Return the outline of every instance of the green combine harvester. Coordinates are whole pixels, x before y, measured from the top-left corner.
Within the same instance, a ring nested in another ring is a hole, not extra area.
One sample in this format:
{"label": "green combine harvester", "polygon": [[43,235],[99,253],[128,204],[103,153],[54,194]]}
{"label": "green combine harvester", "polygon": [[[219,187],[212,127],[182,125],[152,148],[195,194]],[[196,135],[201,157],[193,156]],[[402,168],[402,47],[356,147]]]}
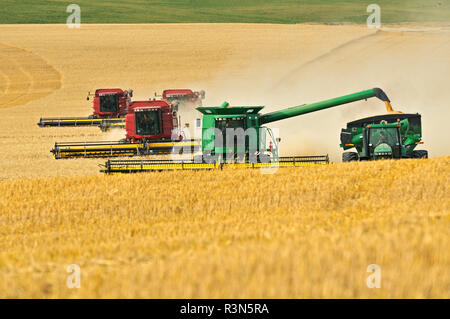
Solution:
{"label": "green combine harvester", "polygon": [[396,158],[427,157],[426,151],[414,151],[415,146],[421,142],[420,114],[404,114],[392,110],[388,97],[381,89],[376,88],[310,104],[300,105],[265,114],[259,114],[264,106],[240,106],[232,107],[226,102],[217,107],[198,107],[197,109],[203,116],[202,121],[197,120],[197,126],[202,129],[201,154],[195,155],[193,159],[176,161],[166,160],[108,160],[101,171],[107,173],[115,173],[153,171],[159,171],[169,169],[201,169],[222,168],[226,166],[251,167],[263,167],[276,165],[280,167],[291,167],[316,164],[325,164],[329,162],[328,156],[304,156],[278,157],[278,144],[279,140],[265,124],[353,102],[376,97],[385,103],[388,114],[373,117],[348,123],[347,128],[342,130],[341,139],[343,149],[349,149],[355,147],[357,152],[348,152],[343,155],[344,161],[355,160],[372,160],[384,158]]}

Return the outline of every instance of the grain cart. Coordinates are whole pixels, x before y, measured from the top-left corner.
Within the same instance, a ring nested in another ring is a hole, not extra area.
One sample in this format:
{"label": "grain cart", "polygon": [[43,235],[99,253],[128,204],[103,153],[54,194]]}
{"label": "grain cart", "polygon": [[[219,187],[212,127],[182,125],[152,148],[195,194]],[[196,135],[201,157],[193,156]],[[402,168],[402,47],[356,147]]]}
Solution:
{"label": "grain cart", "polygon": [[414,158],[428,158],[428,152],[424,150],[415,150],[416,146],[423,143],[421,140],[422,136],[421,121],[421,114],[414,114],[393,113],[382,115],[374,116],[361,119],[347,123],[347,127],[342,129],[340,138],[341,142],[340,146],[345,150],[355,148],[357,152],[343,152],[341,161],[345,162],[366,160],[389,159]]}

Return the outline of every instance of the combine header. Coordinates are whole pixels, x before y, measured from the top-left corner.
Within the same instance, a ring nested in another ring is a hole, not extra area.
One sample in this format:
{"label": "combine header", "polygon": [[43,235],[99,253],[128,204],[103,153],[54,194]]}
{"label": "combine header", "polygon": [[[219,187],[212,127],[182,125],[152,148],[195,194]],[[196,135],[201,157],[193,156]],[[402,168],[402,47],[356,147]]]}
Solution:
{"label": "combine header", "polygon": [[[273,167],[273,163],[257,163],[253,162],[234,163],[214,162],[216,163],[198,163],[193,160],[181,160],[177,161],[167,160],[108,160],[105,164],[101,172],[109,174],[122,173],[131,173],[157,171],[170,170],[198,170],[209,169],[244,168],[258,168]],[[276,162],[277,167],[297,167],[321,164],[329,164],[328,154],[324,156],[306,156],[284,157],[279,157],[277,163]]]}
{"label": "combine header", "polygon": [[[102,172],[106,173],[127,172],[154,171],[173,169],[208,169],[232,165],[240,167],[291,167],[301,166],[305,163],[311,164],[328,163],[328,156],[308,157],[278,157],[278,141],[270,128],[263,126],[265,124],[357,101],[375,97],[387,102],[389,101],[386,95],[381,89],[376,88],[315,103],[296,106],[265,114],[259,114],[264,106],[248,106],[230,107],[226,101],[220,107],[198,107],[197,110],[203,114],[202,125],[201,155],[195,155],[193,161],[156,161],[107,161]],[[269,139],[269,147],[266,146]]]}

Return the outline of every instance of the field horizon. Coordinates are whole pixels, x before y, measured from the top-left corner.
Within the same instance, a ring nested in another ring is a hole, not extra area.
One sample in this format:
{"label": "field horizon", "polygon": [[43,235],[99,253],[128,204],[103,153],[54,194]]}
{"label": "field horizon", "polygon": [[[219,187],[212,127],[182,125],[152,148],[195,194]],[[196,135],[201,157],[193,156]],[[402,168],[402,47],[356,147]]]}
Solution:
{"label": "field horizon", "polygon": [[[272,23],[283,24],[308,23],[352,23],[365,24],[368,14],[365,10],[370,3],[363,3],[358,0],[340,0],[336,1],[324,0],[276,0],[263,1],[253,0],[239,1],[227,0],[219,2],[213,0],[191,1],[182,0],[172,1],[150,1],[138,0],[130,1],[106,0],[95,1],[79,0],[75,3],[80,6],[82,15],[82,23],[214,23]],[[415,0],[406,2],[399,0],[380,0],[376,2],[382,9],[382,23],[390,23],[413,22],[411,23],[443,22],[447,23],[450,19],[450,0],[431,1]],[[0,13],[0,23],[4,24],[37,23],[65,23],[69,14],[65,11],[69,3],[59,0],[20,1],[20,4],[11,0],[2,1],[3,9]]]}

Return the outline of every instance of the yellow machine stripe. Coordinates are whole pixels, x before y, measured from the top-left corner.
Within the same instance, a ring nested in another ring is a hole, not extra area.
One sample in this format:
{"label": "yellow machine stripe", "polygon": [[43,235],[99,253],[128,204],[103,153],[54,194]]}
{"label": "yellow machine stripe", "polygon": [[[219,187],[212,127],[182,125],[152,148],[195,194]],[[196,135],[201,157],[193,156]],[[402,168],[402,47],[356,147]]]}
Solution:
{"label": "yellow machine stripe", "polygon": [[112,167],[110,168],[111,172],[125,170],[145,171],[160,170],[178,170],[201,169],[209,169],[232,168],[267,168],[290,167],[296,167],[318,165],[325,165],[328,163],[302,162],[295,162],[291,162],[271,163],[230,163],[218,164],[210,163],[212,164],[202,163],[188,163],[180,164],[182,163],[170,164],[150,164],[138,165],[140,164]]}
{"label": "yellow machine stripe", "polygon": [[148,143],[149,147],[165,147],[182,146],[194,146],[201,145],[200,142],[159,142],[155,143]]}
{"label": "yellow machine stripe", "polygon": [[[68,146],[64,149],[60,151],[64,152],[64,150],[79,150],[80,152],[85,150],[89,150],[96,151],[96,150],[100,151],[108,151],[111,149],[136,149],[138,148],[138,144],[128,145],[130,144],[127,144],[123,145],[115,145],[95,146],[80,146],[82,147],[76,146],[72,147]],[[104,150],[107,149],[109,150]]]}
{"label": "yellow machine stripe", "polygon": [[100,122],[103,120],[101,119],[79,119],[77,120],[73,119],[69,119],[67,120],[58,120],[58,122]]}

